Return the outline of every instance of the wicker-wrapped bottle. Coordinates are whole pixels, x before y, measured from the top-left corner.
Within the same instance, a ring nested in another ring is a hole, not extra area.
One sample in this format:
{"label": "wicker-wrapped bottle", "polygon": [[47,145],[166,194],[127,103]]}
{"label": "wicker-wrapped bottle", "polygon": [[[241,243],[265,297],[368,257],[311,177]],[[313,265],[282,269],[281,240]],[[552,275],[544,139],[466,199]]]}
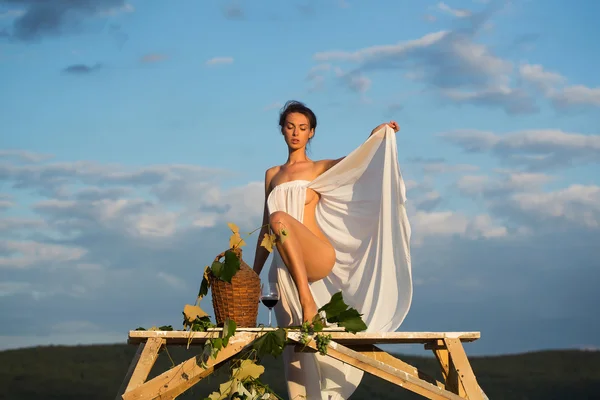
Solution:
{"label": "wicker-wrapped bottle", "polygon": [[[238,327],[256,327],[259,302],[261,289],[259,276],[243,261],[241,248],[237,247],[230,249],[235,252],[240,261],[240,268],[232,278],[230,283],[217,278],[211,274],[208,273],[212,295],[212,300],[217,326],[223,326],[224,320],[229,319],[235,321]],[[225,251],[216,256],[215,261],[218,261],[225,256]]]}

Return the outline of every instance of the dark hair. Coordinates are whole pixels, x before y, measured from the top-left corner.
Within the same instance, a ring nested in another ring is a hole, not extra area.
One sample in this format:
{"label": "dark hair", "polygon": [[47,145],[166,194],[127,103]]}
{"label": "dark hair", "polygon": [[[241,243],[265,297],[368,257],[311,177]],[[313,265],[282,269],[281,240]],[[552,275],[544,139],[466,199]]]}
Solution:
{"label": "dark hair", "polygon": [[303,103],[298,101],[290,100],[283,107],[280,112],[279,125],[282,129],[287,117],[291,113],[300,113],[304,115],[308,119],[309,123],[309,129],[316,129],[317,125],[317,120],[316,116],[312,110],[304,105]]}

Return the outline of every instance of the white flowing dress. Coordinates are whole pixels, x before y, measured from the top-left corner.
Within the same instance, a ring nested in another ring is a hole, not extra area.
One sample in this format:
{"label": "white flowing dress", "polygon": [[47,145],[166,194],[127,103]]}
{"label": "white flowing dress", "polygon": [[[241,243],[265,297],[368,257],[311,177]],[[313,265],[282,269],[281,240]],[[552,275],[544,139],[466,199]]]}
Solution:
{"label": "white flowing dress", "polygon": [[[325,279],[309,284],[318,308],[326,304],[334,293],[342,291],[345,302],[359,311],[368,327],[367,331],[395,331],[403,321],[410,307],[412,296],[411,262],[409,245],[411,232],[405,209],[406,195],[397,157],[396,134],[388,125],[369,137],[364,143],[336,165],[312,181],[298,180],[283,183],[273,188],[267,200],[268,212],[283,211],[302,222],[307,188],[313,189],[321,196],[316,208],[316,222],[336,250],[336,262],[331,272]],[[362,379],[363,371],[339,361],[312,353],[297,353],[288,345],[283,354],[289,398],[326,399],[347,399],[354,391]],[[274,249],[272,262],[269,272],[269,282],[279,282],[280,300],[275,309],[278,326],[301,325],[302,311],[296,286],[279,253]]]}

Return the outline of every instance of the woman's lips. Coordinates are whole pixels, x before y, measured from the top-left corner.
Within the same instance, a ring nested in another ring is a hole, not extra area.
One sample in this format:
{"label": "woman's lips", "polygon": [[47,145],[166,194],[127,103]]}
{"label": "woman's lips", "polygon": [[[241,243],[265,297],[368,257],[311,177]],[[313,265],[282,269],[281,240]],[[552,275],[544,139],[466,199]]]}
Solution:
{"label": "woman's lips", "polygon": [[292,139],[291,143],[292,142],[294,144],[295,144],[299,143],[299,140],[297,139]]}

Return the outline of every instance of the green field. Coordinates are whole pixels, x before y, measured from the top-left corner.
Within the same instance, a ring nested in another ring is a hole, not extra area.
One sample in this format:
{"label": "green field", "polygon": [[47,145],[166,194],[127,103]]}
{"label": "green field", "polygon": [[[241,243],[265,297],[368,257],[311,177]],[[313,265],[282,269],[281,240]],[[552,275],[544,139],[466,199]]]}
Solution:
{"label": "green field", "polygon": [[[118,345],[62,346],[41,347],[4,351],[0,352],[0,399],[21,400],[64,399],[114,399],[137,346]],[[600,352],[565,350],[561,351],[546,351],[504,356],[472,357],[472,365],[480,384],[491,400],[541,400],[600,399]],[[375,377],[366,375],[352,399],[417,399],[421,398]],[[283,375],[279,364],[281,360],[271,358],[263,361],[266,371],[261,379],[285,398]],[[201,399],[226,380],[226,370],[198,384],[179,399]],[[420,368],[430,374],[440,378],[435,359],[426,357],[402,356],[403,360]],[[193,356],[193,349],[187,350],[182,347],[170,346],[167,351],[176,363]],[[163,350],[151,375],[155,376],[172,364],[168,356]]]}

